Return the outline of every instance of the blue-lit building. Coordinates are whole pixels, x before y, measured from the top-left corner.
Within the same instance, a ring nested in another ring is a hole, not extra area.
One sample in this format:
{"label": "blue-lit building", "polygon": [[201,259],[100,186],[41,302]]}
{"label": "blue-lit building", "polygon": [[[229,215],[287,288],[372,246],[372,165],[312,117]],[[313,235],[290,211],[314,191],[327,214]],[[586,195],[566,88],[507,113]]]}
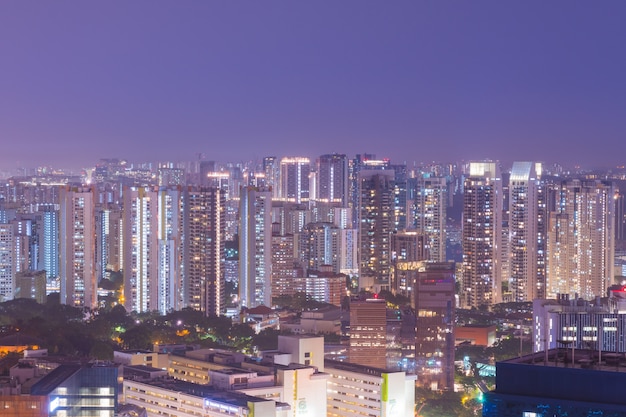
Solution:
{"label": "blue-lit building", "polygon": [[118,388],[118,366],[91,364],[87,365],[73,364],[65,364],[58,367],[32,386],[30,395],[37,396],[47,396],[49,417],[58,417],[67,416],[78,417],[87,416],[114,417],[117,408]]}
{"label": "blue-lit building", "polygon": [[484,394],[483,417],[589,417],[593,416],[612,417],[626,417],[626,398],[623,393],[626,382],[626,358],[623,354],[590,350],[576,350],[564,347],[496,363],[496,389]]}
{"label": "blue-lit building", "polygon": [[39,228],[41,234],[39,240],[40,241],[39,248],[40,252],[39,256],[40,262],[39,268],[45,270],[48,278],[55,278],[59,276],[59,211],[52,205],[45,205],[40,208],[42,215],[42,227]]}

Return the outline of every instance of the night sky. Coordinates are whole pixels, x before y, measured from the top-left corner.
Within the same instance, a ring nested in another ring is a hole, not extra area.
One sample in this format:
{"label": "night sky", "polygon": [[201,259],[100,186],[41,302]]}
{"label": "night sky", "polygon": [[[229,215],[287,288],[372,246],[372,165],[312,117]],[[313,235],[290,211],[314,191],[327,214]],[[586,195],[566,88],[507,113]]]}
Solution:
{"label": "night sky", "polygon": [[270,155],[315,156],[326,153],[373,153],[396,161],[454,161],[463,159],[538,160],[588,166],[612,166],[626,163],[626,1],[367,1],[75,1],[2,1],[0,9],[0,170],[39,165],[86,167],[107,156],[140,161],[193,160],[199,152],[217,161],[244,161]]}

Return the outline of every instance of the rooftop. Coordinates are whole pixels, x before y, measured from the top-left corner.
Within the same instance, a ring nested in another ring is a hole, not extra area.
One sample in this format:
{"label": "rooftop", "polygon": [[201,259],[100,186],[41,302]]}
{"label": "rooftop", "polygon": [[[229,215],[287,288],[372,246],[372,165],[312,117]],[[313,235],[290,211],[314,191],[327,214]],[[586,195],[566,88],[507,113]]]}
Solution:
{"label": "rooftop", "polygon": [[545,367],[552,367],[595,370],[613,372],[626,373],[626,357],[624,353],[609,352],[585,349],[573,349],[565,347],[559,347],[561,348],[551,349],[546,352],[544,351],[502,361],[502,363],[520,364],[524,364]]}

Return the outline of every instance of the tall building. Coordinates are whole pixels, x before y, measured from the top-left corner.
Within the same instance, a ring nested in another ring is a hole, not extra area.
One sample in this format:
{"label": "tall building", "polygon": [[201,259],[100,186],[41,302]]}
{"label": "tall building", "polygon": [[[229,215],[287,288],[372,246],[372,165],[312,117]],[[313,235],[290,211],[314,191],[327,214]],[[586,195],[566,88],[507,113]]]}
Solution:
{"label": "tall building", "polygon": [[123,193],[123,232],[124,238],[123,245],[124,257],[123,261],[124,281],[124,305],[128,311],[145,312],[157,310],[158,302],[158,246],[157,235],[158,229],[157,192],[147,187],[126,187]]}
{"label": "tall building", "polygon": [[557,185],[557,200],[556,209],[550,213],[548,239],[548,297],[553,298],[558,294],[567,294],[588,299],[605,296],[614,276],[615,222],[614,188],[611,182],[596,180],[566,180]]}
{"label": "tall building", "polygon": [[465,179],[464,187],[462,239],[463,255],[463,287],[462,304],[467,307],[490,306],[501,301],[501,293],[502,277],[501,264],[502,254],[501,250],[502,226],[502,192],[501,179],[498,165],[494,162],[471,162],[469,176]]}
{"label": "tall building", "polygon": [[201,187],[201,188],[187,187],[185,191],[184,198],[185,203],[184,276],[184,292],[185,304],[208,315],[220,315],[223,311],[225,306],[224,277],[224,246],[225,218],[224,214],[225,198],[224,193],[221,189]]}
{"label": "tall building", "polygon": [[317,270],[321,269],[325,265],[331,265],[333,272],[339,272],[340,268],[340,261],[341,229],[329,223],[308,223],[299,235],[299,244],[298,244],[300,259],[308,269]]}
{"label": "tall building", "polygon": [[364,170],[359,172],[359,255],[360,277],[364,283],[367,277],[372,278],[376,284],[387,285],[390,271],[390,235],[394,228],[393,218],[394,184],[394,171],[388,170]]}
{"label": "tall building", "polygon": [[42,223],[38,229],[39,235],[39,250],[40,268],[46,271],[47,278],[57,278],[59,275],[59,215],[58,207],[50,205],[43,205],[39,207],[42,216],[41,221]]}
{"label": "tall building", "polygon": [[271,306],[271,245],[272,231],[271,212],[272,200],[271,189],[259,189],[255,187],[242,187],[240,195],[239,259],[240,271],[239,288],[240,306],[249,308],[261,305]]}
{"label": "tall building", "polygon": [[395,293],[401,294],[407,297],[411,300],[413,306],[414,292],[414,287],[417,261],[429,260],[427,238],[425,233],[412,230],[406,231],[395,232],[391,234],[391,264],[392,270],[390,286]]}
{"label": "tall building", "polygon": [[13,246],[14,238],[13,225],[8,223],[0,223],[0,300],[2,301],[13,300],[15,291],[16,259],[16,255]]}
{"label": "tall building", "polygon": [[308,202],[310,195],[309,177],[310,173],[310,159],[302,157],[286,157],[281,159],[280,166],[280,199],[297,203]]}
{"label": "tall building", "polygon": [[413,194],[412,204],[413,226],[419,231],[423,232],[427,238],[428,252],[429,260],[444,262],[446,259],[446,218],[447,196],[447,186],[446,179],[442,177],[432,177],[425,175],[420,175],[415,182],[416,185]]}
{"label": "tall building", "polygon": [[262,167],[264,175],[264,182],[263,187],[272,191],[272,198],[279,198],[280,184],[280,166],[278,158],[274,156],[263,157],[263,163]]}
{"label": "tall building", "polygon": [[350,303],[350,331],[349,362],[365,366],[370,366],[380,368],[386,368],[386,351],[387,347],[386,334],[387,321],[386,312],[386,301],[383,299],[369,299],[365,300],[352,300]]}
{"label": "tall building", "polygon": [[97,249],[96,260],[98,281],[104,278],[108,278],[108,271],[119,271],[121,268],[120,259],[122,247],[121,228],[122,212],[121,208],[116,204],[105,204],[99,206],[96,211],[97,243],[96,245]]}
{"label": "tall building", "polygon": [[531,162],[514,162],[509,181],[509,264],[511,288],[514,302],[522,302],[545,297],[545,271],[539,257],[543,258],[545,237],[542,225],[545,220],[545,205],[541,205],[542,192],[539,175],[535,170],[535,164]]}
{"label": "tall building", "polygon": [[183,287],[184,265],[183,261],[184,247],[184,211],[186,206],[184,202],[182,187],[161,187],[158,192],[158,284],[158,304],[155,309],[164,314],[171,310],[180,310],[187,305],[183,302]]}
{"label": "tall building", "polygon": [[92,186],[67,186],[61,189],[60,206],[60,278],[61,290],[60,295],[61,303],[77,307],[97,308],[97,284],[95,250],[96,231],[94,198],[96,189]]}
{"label": "tall building", "polygon": [[289,294],[291,290],[291,283],[297,274],[297,270],[294,266],[294,262],[296,261],[294,235],[290,234],[286,235],[282,235],[274,231],[272,235],[271,257],[272,261],[271,268],[271,293],[275,296]]}
{"label": "tall building", "polygon": [[451,262],[421,262],[417,270],[415,289],[415,306],[417,318],[417,333],[415,345],[416,372],[420,377],[420,383],[435,389],[453,390],[455,369],[454,363],[455,345],[454,329],[455,311],[455,264]]}
{"label": "tall building", "polygon": [[353,227],[358,227],[359,207],[360,196],[359,191],[359,173],[363,170],[387,170],[391,169],[390,160],[386,159],[378,160],[374,154],[357,154],[355,158],[349,161],[349,177],[350,187],[349,191],[350,195],[349,207],[352,208],[352,215]]}
{"label": "tall building", "polygon": [[341,207],[347,207],[349,198],[348,165],[348,160],[345,154],[327,154],[319,157],[317,161],[317,200],[325,202],[330,202],[341,203]]}

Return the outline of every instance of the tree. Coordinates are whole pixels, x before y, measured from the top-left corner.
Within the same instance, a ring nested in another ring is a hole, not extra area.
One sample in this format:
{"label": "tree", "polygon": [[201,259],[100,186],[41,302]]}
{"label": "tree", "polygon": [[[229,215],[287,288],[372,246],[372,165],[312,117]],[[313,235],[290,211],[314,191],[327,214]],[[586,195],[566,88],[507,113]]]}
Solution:
{"label": "tree", "polygon": [[126,349],[148,350],[152,350],[152,333],[149,325],[141,324],[127,330],[120,335],[120,340],[121,339]]}

